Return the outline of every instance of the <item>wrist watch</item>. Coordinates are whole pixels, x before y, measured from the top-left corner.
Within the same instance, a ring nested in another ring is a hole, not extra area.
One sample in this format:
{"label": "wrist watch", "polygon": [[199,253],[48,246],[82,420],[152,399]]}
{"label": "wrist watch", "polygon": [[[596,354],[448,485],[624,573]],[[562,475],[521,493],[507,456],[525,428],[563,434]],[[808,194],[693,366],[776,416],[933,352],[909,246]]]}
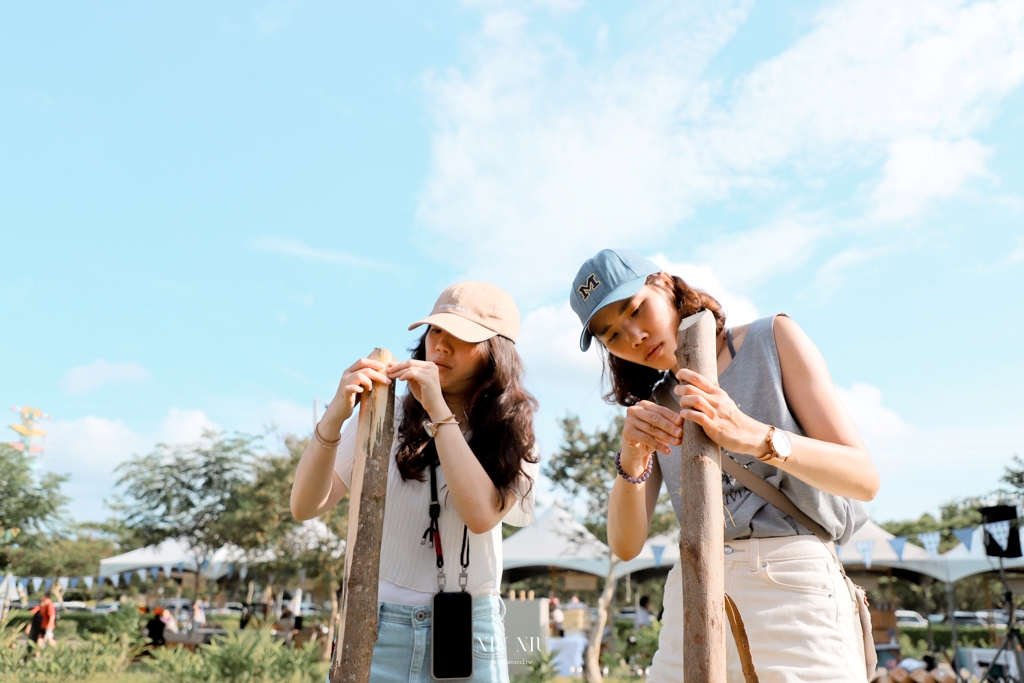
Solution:
{"label": "wrist watch", "polygon": [[435,423],[428,420],[423,422],[424,429],[430,438],[435,438],[439,427],[446,424],[453,424],[457,426],[459,424],[454,414],[452,414],[445,418]]}
{"label": "wrist watch", "polygon": [[792,443],[787,433],[782,430],[778,430],[773,426],[769,426],[766,442],[768,447],[768,452],[763,456],[759,456],[757,459],[763,462],[768,462],[775,459],[785,462],[792,453]]}

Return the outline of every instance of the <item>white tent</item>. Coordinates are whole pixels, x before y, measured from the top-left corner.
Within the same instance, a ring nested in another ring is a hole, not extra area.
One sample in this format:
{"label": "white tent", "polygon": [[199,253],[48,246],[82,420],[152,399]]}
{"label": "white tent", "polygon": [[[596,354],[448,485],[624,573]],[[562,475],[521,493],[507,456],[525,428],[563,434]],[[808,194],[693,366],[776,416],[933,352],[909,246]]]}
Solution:
{"label": "white tent", "polygon": [[607,576],[609,550],[565,509],[556,504],[537,517],[534,524],[519,531],[504,540],[502,546],[504,571],[528,567],[560,568],[601,576]]}
{"label": "white tent", "polygon": [[[985,554],[984,528],[980,526],[973,533],[970,550],[962,543],[936,558],[928,556],[925,560],[904,562],[904,566],[908,569],[925,573],[943,581],[954,582],[966,577],[999,570],[999,559]],[[1004,568],[1009,569],[1019,569],[1024,566],[1024,558],[1004,559]]]}
{"label": "white tent", "polygon": [[647,540],[638,556],[629,561],[620,563],[616,568],[616,577],[620,578],[628,574],[634,573],[651,569],[659,569],[669,570],[679,559],[679,531],[674,531],[652,537]]}
{"label": "white tent", "polygon": [[[196,556],[182,540],[168,539],[157,545],[137,549],[115,556],[100,560],[100,576],[108,577],[142,569],[170,567],[175,572],[180,564],[183,572],[197,572]],[[215,580],[228,574],[229,566],[258,564],[274,560],[273,552],[267,551],[253,556],[234,546],[226,546],[215,551],[211,557],[205,558],[205,568],[200,572],[205,578]],[[309,550],[338,540],[320,519],[312,519],[303,523],[290,534],[288,544],[299,550]],[[337,542],[338,548],[334,554],[343,552],[344,540]]]}
{"label": "white tent", "polygon": [[16,600],[20,599],[20,595],[18,592],[16,582],[16,577],[11,574],[7,574],[3,579],[0,579],[0,601],[7,600]]}
{"label": "white tent", "polygon": [[904,546],[901,560],[891,542],[896,537],[869,519],[853,536],[850,542],[836,550],[844,567],[851,569],[867,568],[869,563],[864,555],[870,555],[870,568],[881,567],[909,569],[938,578],[935,567],[910,567],[909,562],[920,563],[934,560],[923,547],[906,542]]}

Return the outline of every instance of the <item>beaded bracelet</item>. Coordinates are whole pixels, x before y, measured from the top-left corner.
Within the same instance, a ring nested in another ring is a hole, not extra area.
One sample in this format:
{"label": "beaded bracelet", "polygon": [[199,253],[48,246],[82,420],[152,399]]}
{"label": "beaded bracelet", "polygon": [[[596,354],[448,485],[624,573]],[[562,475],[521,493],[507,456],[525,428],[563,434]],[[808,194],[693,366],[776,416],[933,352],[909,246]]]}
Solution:
{"label": "beaded bracelet", "polygon": [[618,474],[627,481],[634,484],[640,484],[646,482],[650,477],[653,469],[654,455],[653,453],[649,456],[646,468],[643,474],[638,478],[631,476],[624,471],[621,466],[621,448],[616,455],[615,463]]}

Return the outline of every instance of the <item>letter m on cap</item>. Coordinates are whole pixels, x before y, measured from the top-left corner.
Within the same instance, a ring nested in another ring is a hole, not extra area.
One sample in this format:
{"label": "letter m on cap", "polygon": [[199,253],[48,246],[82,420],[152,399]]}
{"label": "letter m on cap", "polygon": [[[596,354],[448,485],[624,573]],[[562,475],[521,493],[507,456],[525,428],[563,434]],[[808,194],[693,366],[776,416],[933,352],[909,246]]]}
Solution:
{"label": "letter m on cap", "polygon": [[600,286],[601,283],[598,281],[595,274],[590,274],[585,282],[578,287],[578,291],[584,301],[588,299],[593,290]]}

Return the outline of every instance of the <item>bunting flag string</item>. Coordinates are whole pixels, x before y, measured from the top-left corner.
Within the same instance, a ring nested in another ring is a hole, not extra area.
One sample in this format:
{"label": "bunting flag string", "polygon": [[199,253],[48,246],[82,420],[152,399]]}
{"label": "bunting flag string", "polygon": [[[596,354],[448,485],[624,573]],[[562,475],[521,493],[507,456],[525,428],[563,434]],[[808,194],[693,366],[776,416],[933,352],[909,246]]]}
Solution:
{"label": "bunting flag string", "polygon": [[661,566],[662,558],[666,549],[666,546],[658,544],[660,545],[650,545],[655,561],[655,567],[657,568]]}
{"label": "bunting flag string", "polygon": [[69,585],[69,581],[70,581],[68,577],[61,577],[58,579],[58,583],[60,586],[62,591],[67,591]]}
{"label": "bunting flag string", "polygon": [[227,566],[226,573],[226,578],[231,579],[234,573],[234,565],[232,564],[228,564]]}
{"label": "bunting flag string", "polygon": [[150,573],[153,582],[156,582],[158,578],[160,569],[157,567],[154,567],[150,568]]}
{"label": "bunting flag string", "polygon": [[240,580],[245,580],[246,577],[248,573],[248,567],[244,565],[239,569],[239,574]]}
{"label": "bunting flag string", "polygon": [[122,574],[122,579],[125,585],[125,587],[129,587],[131,585],[132,573],[129,571],[127,571]]}
{"label": "bunting flag string", "polygon": [[169,563],[163,566],[164,575],[166,579],[170,579],[171,577],[172,565]]}
{"label": "bunting flag string", "polygon": [[925,549],[934,558],[938,558],[938,549],[942,532],[935,531],[931,532],[917,534]]}
{"label": "bunting flag string", "polygon": [[83,580],[87,588],[87,590],[91,591],[93,587],[93,576],[84,576]]}
{"label": "bunting flag string", "polygon": [[140,579],[144,584],[145,580],[146,582],[147,572],[145,568],[142,568],[137,570],[137,573]]}
{"label": "bunting flag string", "polygon": [[54,582],[54,578],[46,578],[45,581],[45,588],[48,593],[51,589]]}
{"label": "bunting flag string", "polygon": [[904,536],[900,536],[889,540],[888,542],[896,554],[898,561],[902,561],[902,557],[908,537]]}
{"label": "bunting flag string", "polygon": [[868,540],[864,541],[859,541],[855,543],[855,547],[862,558],[866,569],[870,569],[872,564],[873,552],[875,541],[873,540]]}
{"label": "bunting flag string", "polygon": [[973,539],[976,527],[970,527],[968,528],[952,530],[954,535],[966,548],[969,553],[972,549]]}
{"label": "bunting flag string", "polygon": [[33,592],[38,592],[44,580],[40,577],[32,577],[31,581],[33,588]]}
{"label": "bunting flag string", "polygon": [[984,528],[991,538],[1005,551],[1008,547],[1010,528],[1010,520],[1003,520],[984,524]]}
{"label": "bunting flag string", "polygon": [[183,572],[184,567],[184,563],[182,562],[178,562],[176,567],[177,571],[179,574]]}
{"label": "bunting flag string", "polygon": [[80,578],[76,577],[72,577],[70,580],[70,587],[72,590],[76,589],[76,588],[80,581]]}

